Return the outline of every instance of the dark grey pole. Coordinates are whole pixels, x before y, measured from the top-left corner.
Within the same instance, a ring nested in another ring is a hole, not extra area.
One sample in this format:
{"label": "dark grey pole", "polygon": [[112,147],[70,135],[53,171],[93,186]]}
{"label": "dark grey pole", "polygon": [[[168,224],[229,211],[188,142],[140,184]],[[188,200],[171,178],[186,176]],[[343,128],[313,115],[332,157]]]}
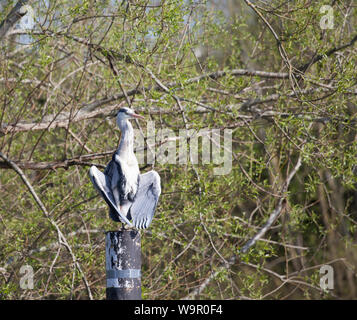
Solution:
{"label": "dark grey pole", "polygon": [[112,231],[106,232],[106,277],[107,281],[106,288],[106,300],[141,300],[141,242],[139,230],[127,230],[123,229],[119,231]]}

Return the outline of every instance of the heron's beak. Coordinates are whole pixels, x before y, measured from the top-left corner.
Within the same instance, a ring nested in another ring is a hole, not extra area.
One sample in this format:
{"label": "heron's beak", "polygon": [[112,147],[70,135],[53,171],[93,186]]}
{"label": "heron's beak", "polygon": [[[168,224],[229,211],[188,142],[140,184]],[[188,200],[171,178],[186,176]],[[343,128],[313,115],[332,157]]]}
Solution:
{"label": "heron's beak", "polygon": [[144,117],[135,113],[134,113],[130,115],[132,116],[132,117],[140,119],[146,119]]}

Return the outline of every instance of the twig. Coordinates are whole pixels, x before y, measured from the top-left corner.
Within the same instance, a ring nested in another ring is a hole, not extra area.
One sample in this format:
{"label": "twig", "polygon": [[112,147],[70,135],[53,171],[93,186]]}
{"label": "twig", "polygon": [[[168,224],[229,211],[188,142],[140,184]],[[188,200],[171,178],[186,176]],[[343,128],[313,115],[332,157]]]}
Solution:
{"label": "twig", "polygon": [[244,245],[240,251],[240,252],[245,253],[261,238],[262,238],[267,231],[268,231],[271,226],[276,220],[282,211],[284,207],[286,197],[286,193],[292,179],[295,175],[301,166],[302,162],[301,157],[301,155],[300,155],[296,164],[292,171],[291,171],[284,184],[281,191],[282,197],[279,199],[278,204],[271,214],[270,215],[267,221],[259,232],[258,232]]}
{"label": "twig", "polygon": [[21,0],[17,2],[17,3],[6,17],[1,23],[0,26],[0,40],[5,37],[12,27],[25,15],[26,15],[27,11],[22,9],[23,5],[24,7],[28,1],[29,0]]}
{"label": "twig", "polygon": [[68,127],[68,131],[73,138],[81,145],[81,147],[85,149],[86,151],[91,153],[92,151],[91,149],[87,147],[85,143],[83,143],[77,135],[69,128]]}
{"label": "twig", "polygon": [[[160,88],[168,94],[171,95],[176,102],[177,106],[179,107],[186,131],[186,137],[189,138],[188,134],[189,130],[187,118],[185,114],[184,109],[181,103],[181,99],[170,91],[168,87],[167,87],[156,77],[152,71],[147,68],[143,67],[144,69],[156,83]],[[194,165],[191,148],[189,150],[189,156],[192,168],[196,176],[198,183],[198,193],[200,197],[202,193],[200,176],[199,175],[197,170]]]}
{"label": "twig", "polygon": [[85,276],[73,252],[66,239],[56,222],[52,219],[47,210],[35,191],[33,187],[23,172],[13,161],[9,159],[0,151],[0,157],[12,167],[14,171],[18,174],[23,181],[26,186],[33,197],[36,203],[39,207],[45,216],[51,224],[56,230],[58,235],[58,242],[65,247],[70,254],[75,265],[80,274],[87,290],[88,295],[90,300],[93,300],[92,294],[89,285]]}
{"label": "twig", "polygon": [[328,57],[337,52],[346,48],[354,45],[354,44],[357,40],[357,33],[349,42],[342,45],[341,46],[332,48],[323,54],[318,54],[320,55],[315,56],[307,63],[297,68],[299,70],[304,73],[308,70],[307,69],[317,62],[321,60],[326,56]]}
{"label": "twig", "polygon": [[171,82],[164,84],[159,81],[155,75],[150,71],[157,85],[153,87],[140,88],[136,87],[123,92],[88,103],[83,103],[78,111],[75,112],[71,118],[69,112],[63,112],[59,114],[49,115],[44,118],[41,122],[25,123],[6,124],[0,126],[0,136],[10,133],[35,130],[46,130],[59,127],[67,127],[70,118],[71,123],[77,122],[83,120],[102,116],[106,116],[116,111],[122,104],[119,106],[115,105],[97,110],[96,109],[106,104],[125,98],[125,99],[136,94],[146,91],[155,90],[168,92],[169,89],[180,88],[187,85],[207,79],[217,79],[227,75],[238,76],[258,76],[263,78],[282,79],[288,78],[288,73],[278,73],[252,70],[238,69],[231,70],[212,72],[188,79],[183,83],[175,82]]}

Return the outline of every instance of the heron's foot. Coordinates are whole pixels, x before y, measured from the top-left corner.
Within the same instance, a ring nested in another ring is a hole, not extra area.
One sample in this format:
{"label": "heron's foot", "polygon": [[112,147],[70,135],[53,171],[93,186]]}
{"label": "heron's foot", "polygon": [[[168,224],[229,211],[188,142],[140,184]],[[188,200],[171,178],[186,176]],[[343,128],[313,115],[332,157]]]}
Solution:
{"label": "heron's foot", "polygon": [[133,226],[129,226],[128,224],[123,224],[122,228],[124,229],[122,230],[132,230],[137,229]]}
{"label": "heron's foot", "polygon": [[131,226],[127,224],[122,222],[121,225],[121,229],[122,231],[127,230],[132,230],[137,229],[133,226]]}

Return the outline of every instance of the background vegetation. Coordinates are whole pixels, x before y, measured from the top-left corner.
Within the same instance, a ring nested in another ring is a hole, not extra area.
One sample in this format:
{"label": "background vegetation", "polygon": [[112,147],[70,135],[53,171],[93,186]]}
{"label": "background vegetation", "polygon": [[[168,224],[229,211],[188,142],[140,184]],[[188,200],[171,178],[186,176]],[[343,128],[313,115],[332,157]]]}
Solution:
{"label": "background vegetation", "polygon": [[[0,27],[0,299],[105,299],[104,231],[119,228],[108,217],[107,207],[92,187],[88,175],[89,165],[106,166],[118,144],[120,133],[116,128],[114,117],[120,106],[129,106],[155,123],[156,131],[169,128],[178,134],[180,129],[209,129],[232,130],[232,170],[226,175],[214,175],[215,164],[167,164],[157,161],[143,166],[143,172],[153,166],[162,178],[162,194],[155,218],[149,229],[142,232],[143,282],[143,299],[355,299],[357,295],[356,267],[357,207],[356,56],[356,30],[357,14],[355,1],[274,0],[270,1],[106,0],[62,0],[18,1],[1,0]],[[334,269],[334,290],[325,291],[320,288],[320,265],[331,265]],[[34,268],[34,290],[22,290],[19,285],[23,264]],[[134,125],[146,134],[146,122]],[[331,11],[319,11],[323,5],[331,5]]]}

